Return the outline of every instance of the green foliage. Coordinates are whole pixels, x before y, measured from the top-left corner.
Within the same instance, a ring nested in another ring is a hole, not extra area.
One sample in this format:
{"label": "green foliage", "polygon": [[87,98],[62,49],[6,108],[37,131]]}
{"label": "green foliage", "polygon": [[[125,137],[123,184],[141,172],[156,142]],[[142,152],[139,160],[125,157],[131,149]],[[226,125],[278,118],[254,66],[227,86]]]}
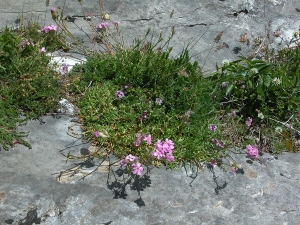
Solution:
{"label": "green foliage", "polygon": [[287,53],[279,52],[279,60],[274,63],[270,63],[260,60],[248,60],[242,56],[240,60],[237,60],[225,65],[221,68],[217,68],[217,72],[213,76],[217,84],[216,90],[219,96],[226,106],[232,109],[239,109],[241,114],[245,116],[258,117],[258,112],[266,116],[282,119],[286,119],[295,112],[298,108],[297,102],[299,102],[299,86],[298,82],[299,78],[299,56],[300,52],[298,47],[294,49],[284,50]]}
{"label": "green foliage", "polygon": [[[173,167],[184,161],[198,162],[217,158],[222,150],[212,145],[211,140],[218,134],[208,130],[208,125],[214,122],[215,110],[215,102],[211,100],[212,84],[210,80],[203,77],[197,63],[191,64],[187,49],[176,59],[169,59],[170,51],[154,50],[154,45],[148,42],[145,46],[139,42],[135,47],[109,55],[99,55],[94,58],[90,58],[83,69],[83,73],[70,89],[85,91],[87,86],[89,87],[79,102],[78,106],[80,110],[78,116],[83,124],[86,137],[98,144],[106,147],[113,151],[115,155],[122,157],[129,154],[139,156],[139,161],[145,164],[158,164],[155,160],[150,158],[150,152],[154,150],[142,146],[137,147],[133,145],[136,133],[151,134],[154,142],[168,138],[174,141],[176,149],[173,153],[176,162],[168,165]],[[108,134],[108,137],[93,138],[94,131],[100,131]],[[119,99],[114,94],[119,90],[124,93],[124,97]],[[156,101],[161,98],[162,104]]]}
{"label": "green foliage", "polygon": [[0,86],[0,106],[1,110],[0,133],[0,143],[7,151],[8,145],[12,146],[15,140],[28,146],[31,146],[22,139],[23,134],[16,131],[16,123],[22,121],[19,116],[23,116],[27,119],[36,118],[56,108],[60,93],[57,73],[51,70],[48,66],[50,58],[43,53],[39,52],[40,46],[44,46],[42,34],[36,32],[37,26],[31,26],[27,30],[17,31],[13,31],[7,28],[0,34]]}
{"label": "green foliage", "polygon": [[143,46],[139,43],[133,48],[118,52],[112,55],[98,55],[97,57],[89,59],[85,67],[85,72],[81,80],[80,86],[87,86],[91,81],[96,82],[103,82],[106,80],[112,80],[113,83],[122,87],[129,85],[134,88],[139,87],[153,91],[151,95],[153,101],[156,98],[164,99],[167,112],[174,110],[179,113],[189,110],[192,105],[197,103],[197,89],[203,80],[200,74],[200,70],[196,62],[192,65],[189,61],[188,51],[186,50],[181,54],[179,58],[171,60],[169,56],[170,49],[165,52],[158,50],[154,50],[154,46],[152,46],[150,42]]}

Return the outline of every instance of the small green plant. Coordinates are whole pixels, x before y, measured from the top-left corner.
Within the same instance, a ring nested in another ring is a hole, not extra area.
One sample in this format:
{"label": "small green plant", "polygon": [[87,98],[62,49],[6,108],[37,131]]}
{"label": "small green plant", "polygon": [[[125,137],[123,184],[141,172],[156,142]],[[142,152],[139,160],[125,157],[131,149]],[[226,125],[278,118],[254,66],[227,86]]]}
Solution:
{"label": "small green plant", "polygon": [[[295,137],[295,130],[289,128],[299,124],[293,118],[298,113],[299,103],[299,56],[300,52],[299,35],[296,31],[293,39],[286,43],[287,47],[282,49],[275,53],[274,49],[270,50],[262,37],[254,39],[254,44],[257,48],[254,55],[260,52],[262,60],[253,59],[253,56],[247,58],[241,56],[239,60],[231,62],[224,60],[222,68],[216,67],[216,71],[211,78],[216,80],[215,94],[221,103],[220,108],[228,112],[235,110],[239,115],[243,123],[250,124],[248,132],[235,131],[232,135],[236,137],[251,134],[252,138],[258,140],[256,144],[259,146],[261,152],[265,151],[276,153],[286,150],[293,151],[299,147],[294,146],[297,141]],[[280,128],[280,133],[278,130],[278,125],[284,125],[285,129]],[[247,39],[243,36],[240,37],[246,42]],[[275,35],[279,36],[278,31]]]}
{"label": "small green plant", "polygon": [[[16,123],[24,120],[19,119],[20,115],[28,119],[37,118],[41,115],[56,109],[60,93],[57,73],[49,68],[50,57],[46,56],[45,52],[46,40],[50,38],[49,35],[53,36],[52,41],[56,37],[54,33],[50,34],[42,33],[38,32],[39,27],[35,24],[30,24],[26,30],[23,26],[21,30],[12,30],[5,28],[0,34],[0,76],[1,80],[0,85],[0,107],[4,110],[1,110],[1,123],[0,127],[1,131],[0,144],[8,151],[8,145],[12,146],[17,141],[28,146],[31,146],[23,140],[21,133],[16,132]],[[54,41],[52,45],[48,45],[46,49],[61,47]]]}
{"label": "small green plant", "polygon": [[[101,55],[89,59],[84,67],[84,72],[76,82],[70,88],[79,92],[85,92],[78,105],[80,111],[78,116],[83,124],[86,137],[94,141],[96,145],[104,146],[121,158],[129,154],[136,156],[143,165],[157,165],[161,163],[151,156],[154,146],[146,145],[134,145],[136,136],[151,135],[152,140],[163,140],[167,138],[174,141],[176,148],[173,152],[174,160],[167,162],[169,166],[175,166],[185,161],[198,162],[218,158],[224,147],[217,147],[211,141],[216,134],[207,129],[210,123],[214,123],[215,105],[211,98],[212,86],[209,79],[203,77],[197,63],[191,64],[187,49],[176,59],[170,59],[169,54],[171,50],[165,51],[156,46],[162,42],[162,38],[155,44],[138,41],[134,47],[113,54]],[[97,131],[106,135],[95,136],[93,132]]]}
{"label": "small green plant", "polygon": [[[268,63],[262,60],[249,60],[243,57],[239,60],[228,63],[226,62],[222,69],[217,67],[217,71],[213,76],[217,83],[218,94],[222,96],[222,104],[232,109],[238,108],[241,114],[262,119],[267,116],[282,119],[287,119],[298,109],[299,95],[299,86],[298,82],[299,78],[299,70],[295,70],[295,65],[299,64],[299,58],[293,58],[282,55],[281,60],[287,62],[288,60],[290,64],[278,62],[274,63]],[[299,48],[292,51],[296,51],[299,55]]]}

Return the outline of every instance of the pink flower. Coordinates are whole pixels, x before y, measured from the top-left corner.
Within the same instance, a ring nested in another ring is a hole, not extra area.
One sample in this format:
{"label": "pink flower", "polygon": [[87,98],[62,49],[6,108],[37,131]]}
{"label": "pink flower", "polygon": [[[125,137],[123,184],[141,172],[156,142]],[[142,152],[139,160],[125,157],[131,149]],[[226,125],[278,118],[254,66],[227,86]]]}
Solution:
{"label": "pink flower", "polygon": [[56,12],[56,10],[57,9],[53,8],[51,10],[51,15],[53,20],[55,20],[59,17],[58,16]]}
{"label": "pink flower", "polygon": [[48,33],[49,31],[49,30],[48,26],[43,26],[45,27],[42,27],[41,31],[45,33]]}
{"label": "pink flower", "polygon": [[215,167],[217,165],[217,161],[214,159],[212,159],[209,163],[210,168],[211,167]]}
{"label": "pink flower", "polygon": [[165,140],[165,144],[167,144],[169,149],[171,150],[174,149],[174,143],[172,142],[173,141],[167,138]]}
{"label": "pink flower", "polygon": [[120,159],[120,165],[126,167],[127,165],[127,160],[126,159],[122,159],[121,161]]}
{"label": "pink flower", "polygon": [[215,145],[221,148],[224,148],[224,142],[222,141],[218,143]]}
{"label": "pink flower", "polygon": [[127,165],[130,161],[131,163],[137,161],[138,158],[130,154],[128,155],[124,158],[125,159],[120,160],[120,165],[126,167],[124,166],[128,166]]}
{"label": "pink flower", "polygon": [[118,26],[120,23],[121,22],[115,21],[113,23],[117,28]]}
{"label": "pink flower", "polygon": [[35,46],[33,42],[29,42],[26,38],[24,41],[23,39],[19,46],[20,49],[24,49],[26,45],[30,45]]}
{"label": "pink flower", "polygon": [[65,63],[64,62],[61,66],[61,68],[59,69],[62,75],[64,75],[68,73],[68,65]]}
{"label": "pink flower", "polygon": [[236,117],[237,115],[235,110],[232,110],[231,115],[232,117]]}
{"label": "pink flower", "polygon": [[47,33],[51,31],[56,31],[57,30],[57,26],[56,26],[52,24],[51,25],[42,27],[42,30],[41,31],[45,33]]}
{"label": "pink flower", "polygon": [[38,51],[41,53],[45,53],[46,51],[45,47],[43,47]]}
{"label": "pink flower", "polygon": [[250,117],[249,116],[245,123],[247,127],[250,127],[252,125],[253,119]]}
{"label": "pink flower", "polygon": [[142,138],[149,146],[152,142],[151,134],[150,134],[147,136],[144,134]]}
{"label": "pink flower", "polygon": [[99,29],[106,29],[108,27],[108,23],[106,22],[102,22],[96,27]]}
{"label": "pink flower", "polygon": [[95,131],[93,134],[95,138],[96,136],[96,138],[100,136],[100,135],[99,131]]}
{"label": "pink flower", "polygon": [[211,123],[208,127],[209,130],[216,131],[217,130],[217,126],[216,126],[212,124]]}
{"label": "pink flower", "polygon": [[155,157],[159,160],[161,157],[162,159],[163,154],[159,151],[156,149],[152,152],[151,151],[151,156]]}
{"label": "pink flower", "polygon": [[141,134],[140,133],[136,133],[135,136],[135,140],[134,144],[137,148],[140,144],[141,142]]}
{"label": "pink flower", "polygon": [[56,31],[57,30],[57,26],[56,26],[52,24],[49,26],[50,31],[51,30]]}
{"label": "pink flower", "polygon": [[136,160],[138,158],[130,154],[129,155],[125,157],[125,160],[132,162]]}
{"label": "pink flower", "polygon": [[174,161],[174,155],[173,157],[172,153],[167,153],[164,157],[165,160],[170,162]]}
{"label": "pink flower", "polygon": [[156,104],[161,105],[163,101],[161,100],[163,99],[157,98],[156,97],[155,103],[158,103]]}
{"label": "pink flower", "polygon": [[132,165],[132,173],[140,176],[142,174],[143,168],[141,165],[141,163],[137,162],[133,164]]}
{"label": "pink flower", "polygon": [[141,121],[146,118],[147,118],[148,113],[147,112],[143,112],[143,114],[137,119]]}
{"label": "pink flower", "polygon": [[245,149],[246,152],[248,157],[253,158],[254,158],[254,159],[258,157],[258,150],[255,146],[249,145],[247,145]]}
{"label": "pink flower", "polygon": [[228,172],[232,175],[236,172],[238,168],[234,167],[231,167],[231,170]]}
{"label": "pink flower", "polygon": [[218,139],[212,139],[212,143],[216,145],[217,147],[224,148],[224,143],[222,140],[220,143]]}
{"label": "pink flower", "polygon": [[120,99],[124,97],[124,93],[120,90],[118,90],[118,92],[117,90],[115,94],[116,98]]}
{"label": "pink flower", "polygon": [[151,156],[155,157],[159,160],[162,158],[170,162],[174,160],[174,156],[172,155],[172,151],[174,148],[174,144],[171,140],[167,139],[165,139],[165,141],[158,140],[154,145],[154,150],[151,154]]}
{"label": "pink flower", "polygon": [[27,44],[25,40],[24,40],[20,43],[19,48],[22,49],[26,46],[24,45]]}
{"label": "pink flower", "polygon": [[218,140],[216,139],[212,139],[212,143],[216,145],[218,142]]}

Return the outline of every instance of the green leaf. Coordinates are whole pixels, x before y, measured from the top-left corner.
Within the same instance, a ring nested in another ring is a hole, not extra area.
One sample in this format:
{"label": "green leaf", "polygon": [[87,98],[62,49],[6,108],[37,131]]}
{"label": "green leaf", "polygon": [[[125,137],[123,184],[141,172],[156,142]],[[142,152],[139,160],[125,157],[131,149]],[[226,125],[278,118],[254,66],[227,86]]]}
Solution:
{"label": "green leaf", "polygon": [[226,90],[226,94],[224,95],[227,95],[231,92],[234,87],[233,83],[232,85],[231,83],[227,88]]}
{"label": "green leaf", "polygon": [[267,87],[269,87],[271,83],[272,79],[268,74],[266,77],[265,75],[264,85]]}
{"label": "green leaf", "polygon": [[218,73],[219,69],[218,64],[216,62],[216,70]]}

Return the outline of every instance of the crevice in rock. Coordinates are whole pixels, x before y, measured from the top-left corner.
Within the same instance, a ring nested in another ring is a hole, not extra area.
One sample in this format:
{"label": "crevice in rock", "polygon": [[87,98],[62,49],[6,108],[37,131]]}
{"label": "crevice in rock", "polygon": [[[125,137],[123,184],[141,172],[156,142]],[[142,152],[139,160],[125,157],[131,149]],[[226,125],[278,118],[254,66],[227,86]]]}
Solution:
{"label": "crevice in rock", "polygon": [[199,26],[203,26],[214,25],[212,24],[201,23],[197,24],[192,24],[186,25],[189,27]]}
{"label": "crevice in rock", "polygon": [[150,18],[144,18],[133,20],[123,20],[121,21],[132,22],[136,22],[145,21],[149,21],[155,18],[152,17]]}

